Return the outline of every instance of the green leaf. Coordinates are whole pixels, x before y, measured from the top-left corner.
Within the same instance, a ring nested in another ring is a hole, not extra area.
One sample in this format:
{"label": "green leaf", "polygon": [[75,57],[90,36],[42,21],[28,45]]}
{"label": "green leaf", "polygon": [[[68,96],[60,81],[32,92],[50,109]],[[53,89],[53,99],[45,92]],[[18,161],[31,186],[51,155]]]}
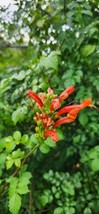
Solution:
{"label": "green leaf", "polygon": [[20,158],[17,158],[14,162],[14,163],[16,167],[20,167],[21,163],[21,162]]}
{"label": "green leaf", "polygon": [[2,151],[5,146],[6,142],[5,143],[5,138],[1,138],[0,141],[0,151]]}
{"label": "green leaf", "polygon": [[19,150],[21,149],[16,149],[18,150],[12,152],[12,155],[13,159],[20,158],[24,156],[24,151]]}
{"label": "green leaf", "polygon": [[15,147],[15,142],[8,142],[7,144],[6,142],[5,148],[6,146],[6,150],[8,153],[12,152]]}
{"label": "green leaf", "polygon": [[26,185],[30,183],[30,179],[32,176],[30,172],[24,172],[20,177],[19,183],[22,185]]}
{"label": "green leaf", "polygon": [[6,159],[6,154],[2,153],[0,155],[0,168],[2,168],[5,163]]}
{"label": "green leaf", "polygon": [[32,176],[30,172],[26,172],[22,173],[19,179],[18,187],[17,188],[17,192],[20,194],[25,194],[29,192],[28,185],[30,183],[30,179]]}
{"label": "green leaf", "polygon": [[23,121],[25,119],[27,112],[27,107],[25,106],[21,107],[20,106],[17,110],[13,112],[12,116],[12,120],[16,126],[17,122]]}
{"label": "green leaf", "polygon": [[99,171],[99,158],[95,158],[97,159],[92,160],[90,164],[93,171],[95,172]]}
{"label": "green leaf", "polygon": [[11,197],[9,199],[9,209],[11,213],[12,214],[18,214],[19,210],[21,206],[21,197],[16,193]]}
{"label": "green leaf", "polygon": [[88,157],[91,159],[94,159],[99,158],[99,146],[95,146],[95,147],[91,149],[88,153]]}
{"label": "green leaf", "polygon": [[44,206],[48,203],[48,196],[44,195],[40,197],[40,201],[43,207]]}
{"label": "green leaf", "polygon": [[6,161],[6,166],[7,170],[11,168],[14,163],[14,160],[12,159],[10,159]]}
{"label": "green leaf", "polygon": [[22,195],[27,193],[31,191],[29,190],[27,185],[23,185],[20,183],[18,184],[17,193],[18,193]]}
{"label": "green leaf", "polygon": [[13,78],[20,81],[24,79],[26,75],[25,72],[26,71],[21,70],[23,71],[18,72],[20,73],[18,75],[17,73],[13,75]]}
{"label": "green leaf", "polygon": [[58,207],[54,210],[54,214],[63,214],[64,212],[62,207]]}
{"label": "green leaf", "polygon": [[85,45],[82,49],[82,54],[86,57],[93,53],[96,47],[97,46],[93,45],[87,44],[89,45]]}
{"label": "green leaf", "polygon": [[93,14],[92,13],[90,10],[82,10],[82,13],[88,15],[92,17]]}
{"label": "green leaf", "polygon": [[42,153],[46,153],[45,154],[49,152],[50,150],[49,146],[45,144],[43,144],[40,146],[40,150]]}
{"label": "green leaf", "polygon": [[24,134],[21,139],[22,143],[25,144],[26,144],[29,138],[27,134]]}
{"label": "green leaf", "polygon": [[86,114],[81,112],[79,115],[79,120],[81,125],[84,126],[87,124],[88,120],[88,118]]}
{"label": "green leaf", "polygon": [[32,134],[30,138],[30,142],[33,144],[38,144],[38,140],[35,135],[36,134]]}
{"label": "green leaf", "polygon": [[84,210],[84,214],[92,214],[92,212],[90,208],[85,208]]}
{"label": "green leaf", "polygon": [[74,207],[67,207],[67,205],[64,209],[64,212],[67,214],[74,214],[75,212],[75,211]]}
{"label": "green leaf", "polygon": [[59,139],[59,140],[63,140],[64,138],[63,132],[61,130],[57,129],[56,131],[58,135]]}
{"label": "green leaf", "polygon": [[13,135],[14,140],[15,138],[16,144],[19,144],[21,139],[21,132],[17,131],[15,131]]}
{"label": "green leaf", "polygon": [[39,65],[42,66],[46,67],[46,69],[51,68],[55,70],[57,70],[58,66],[58,58],[59,52],[53,51],[46,57],[42,57],[40,61]]}
{"label": "green leaf", "polygon": [[9,190],[9,197],[12,197],[16,192],[17,187],[19,179],[16,177],[12,177],[12,176],[6,181],[10,183]]}
{"label": "green leaf", "polygon": [[52,140],[52,139],[48,137],[44,142],[44,143],[50,147],[54,148],[55,146],[56,148],[56,142]]}
{"label": "green leaf", "polygon": [[13,142],[13,137],[11,136],[9,136],[5,138],[5,141],[8,142]]}

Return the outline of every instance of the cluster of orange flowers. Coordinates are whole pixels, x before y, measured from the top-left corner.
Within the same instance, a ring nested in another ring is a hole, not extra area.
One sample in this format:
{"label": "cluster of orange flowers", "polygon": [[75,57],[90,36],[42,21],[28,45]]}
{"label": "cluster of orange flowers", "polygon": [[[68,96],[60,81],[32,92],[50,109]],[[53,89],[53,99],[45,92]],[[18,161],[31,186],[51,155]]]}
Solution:
{"label": "cluster of orange flowers", "polygon": [[[41,138],[44,139],[48,137],[49,137],[55,142],[59,140],[58,137],[58,135],[55,128],[62,124],[70,123],[72,122],[77,118],[79,111],[89,106],[91,106],[92,100],[93,99],[89,98],[83,101],[79,104],[75,105],[68,105],[62,108],[61,107],[62,101],[64,101],[74,90],[74,86],[70,86],[62,92],[59,96],[55,95],[52,89],[50,88],[48,88],[47,93],[39,93],[39,95],[38,95],[34,92],[28,89],[26,93],[29,98],[34,100],[35,101],[36,101],[38,107],[38,111],[35,116],[34,119],[35,120],[37,124],[36,131],[36,136]],[[61,116],[61,115],[66,114],[66,116],[62,117]]]}

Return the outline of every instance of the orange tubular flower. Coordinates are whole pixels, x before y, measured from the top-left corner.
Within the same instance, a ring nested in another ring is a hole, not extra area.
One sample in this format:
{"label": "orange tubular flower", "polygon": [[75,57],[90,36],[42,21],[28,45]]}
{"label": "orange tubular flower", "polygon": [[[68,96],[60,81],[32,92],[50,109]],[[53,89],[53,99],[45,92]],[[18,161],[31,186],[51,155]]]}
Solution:
{"label": "orange tubular flower", "polygon": [[88,106],[90,106],[92,102],[92,98],[89,98],[87,99],[81,102],[83,103],[76,105],[74,105],[66,106],[59,110],[56,114],[56,116],[59,116],[65,113],[67,113],[76,108],[79,108],[80,110],[87,107]]}
{"label": "orange tubular flower", "polygon": [[71,86],[69,87],[62,92],[59,97],[59,100],[62,101],[66,99],[74,90],[74,86]]}
{"label": "orange tubular flower", "polygon": [[92,101],[92,98],[87,98],[86,100],[82,101],[81,105],[82,103],[82,108],[86,108],[86,107],[91,105]]}
{"label": "orange tubular flower", "polygon": [[34,92],[30,90],[27,90],[26,93],[27,94],[29,98],[34,100],[38,103],[40,107],[43,107],[43,103],[39,96]]}
{"label": "orange tubular flower", "polygon": [[62,124],[69,123],[73,122],[76,118],[78,114],[78,112],[82,109],[80,108],[77,108],[73,109],[68,113],[66,117],[61,118],[55,122],[54,126],[52,127],[55,128],[60,125]]}
{"label": "orange tubular flower", "polygon": [[50,105],[50,111],[54,110],[58,110],[56,109],[60,108],[61,104],[60,106],[60,100],[58,98],[54,98],[56,99],[53,99]]}
{"label": "orange tubular flower", "polygon": [[80,104],[78,105],[76,105],[66,106],[59,110],[56,114],[56,116],[59,116],[65,113],[67,113],[76,108],[82,109],[82,105]]}
{"label": "orange tubular flower", "polygon": [[57,133],[53,130],[46,130],[44,136],[44,138],[49,137],[54,141],[57,142],[59,140],[58,137]]}

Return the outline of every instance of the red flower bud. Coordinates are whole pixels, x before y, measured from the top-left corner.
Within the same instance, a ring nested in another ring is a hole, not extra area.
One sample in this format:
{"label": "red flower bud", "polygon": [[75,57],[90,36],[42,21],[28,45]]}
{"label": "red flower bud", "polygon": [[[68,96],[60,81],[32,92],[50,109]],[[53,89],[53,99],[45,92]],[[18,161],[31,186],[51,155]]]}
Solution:
{"label": "red flower bud", "polygon": [[61,104],[60,106],[60,100],[57,98],[56,98],[52,100],[50,106],[50,111],[55,110],[59,108],[60,108]]}
{"label": "red flower bud", "polygon": [[71,86],[69,87],[62,92],[59,97],[60,101],[62,101],[66,99],[74,90],[74,86]]}

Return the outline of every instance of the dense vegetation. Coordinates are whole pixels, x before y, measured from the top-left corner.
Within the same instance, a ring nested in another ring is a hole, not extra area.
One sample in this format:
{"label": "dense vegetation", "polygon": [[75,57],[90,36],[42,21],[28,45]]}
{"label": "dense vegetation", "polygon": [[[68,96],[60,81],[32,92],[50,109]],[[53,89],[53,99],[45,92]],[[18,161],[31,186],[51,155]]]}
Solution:
{"label": "dense vegetation", "polygon": [[61,126],[60,141],[56,143],[54,149],[52,142],[47,145],[43,152],[36,148],[37,140],[35,137],[35,121],[33,120],[34,114],[31,108],[31,102],[26,95],[26,90],[30,89],[38,93],[42,91],[45,93],[49,87],[53,89],[56,94],[59,94],[71,85],[75,85],[75,91],[68,99],[64,101],[64,104],[70,104],[74,99],[74,103],[78,103],[87,98],[92,97],[94,106],[99,107],[99,66],[98,62],[99,46],[99,6],[97,0],[80,0],[76,1],[70,0],[36,0],[38,1],[15,0],[18,9],[14,12],[9,21],[4,15],[9,9],[0,7],[1,16],[0,17],[0,103],[0,213],[8,214],[9,213],[15,214],[19,213],[34,214],[42,213],[55,214],[99,214],[99,181],[98,177],[99,165],[99,147],[98,143],[99,135],[99,121],[98,116],[99,112],[98,108],[88,108],[81,111],[76,121],[70,124],[65,124]]}

